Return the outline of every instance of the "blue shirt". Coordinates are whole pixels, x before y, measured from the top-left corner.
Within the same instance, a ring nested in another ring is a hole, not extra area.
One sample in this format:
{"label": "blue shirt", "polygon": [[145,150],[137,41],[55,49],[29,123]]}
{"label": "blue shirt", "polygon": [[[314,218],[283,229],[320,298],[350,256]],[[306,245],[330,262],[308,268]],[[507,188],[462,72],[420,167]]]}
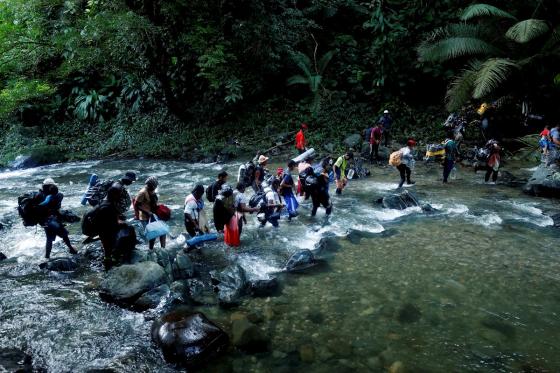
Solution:
{"label": "blue shirt", "polygon": [[384,115],[379,118],[378,123],[382,123],[385,130],[389,130],[391,128],[393,119],[388,115]]}
{"label": "blue shirt", "polygon": [[560,133],[559,131],[556,127],[550,130],[550,137],[551,137],[553,141],[550,142],[550,146],[553,147],[558,147],[558,145],[554,143],[554,140],[559,141],[560,141]]}

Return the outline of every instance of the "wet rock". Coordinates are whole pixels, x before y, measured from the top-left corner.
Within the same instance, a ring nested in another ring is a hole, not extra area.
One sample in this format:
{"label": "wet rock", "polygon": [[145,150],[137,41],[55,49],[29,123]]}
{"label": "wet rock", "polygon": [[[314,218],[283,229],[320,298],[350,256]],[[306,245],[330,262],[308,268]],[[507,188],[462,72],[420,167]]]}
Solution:
{"label": "wet rock", "polygon": [[130,263],[137,241],[136,233],[133,227],[132,227],[127,224],[120,224],[117,233],[115,241],[115,245],[113,251],[113,257],[117,259],[119,263]]}
{"label": "wet rock", "polygon": [[216,302],[210,290],[208,290],[202,281],[195,279],[190,279],[184,281],[188,288],[188,292],[190,299],[194,302],[198,304],[212,304]]}
{"label": "wet rock", "polygon": [[286,271],[290,272],[301,271],[316,265],[317,263],[313,254],[310,250],[306,249],[305,250],[301,250],[293,254],[288,260],[285,266]]}
{"label": "wet rock", "polygon": [[190,303],[190,297],[188,283],[185,281],[174,281],[169,288],[169,302],[172,304],[186,304]]}
{"label": "wet rock", "polygon": [[46,269],[51,271],[62,272],[68,272],[76,270],[79,266],[77,261],[75,259],[67,257],[62,258],[52,258],[45,262],[39,265],[41,269]]}
{"label": "wet rock", "polygon": [[279,282],[275,277],[270,279],[266,279],[251,281],[249,288],[249,292],[252,296],[259,297],[267,297],[277,295],[279,292]]}
{"label": "wet rock", "polygon": [[75,223],[80,221],[81,219],[80,217],[71,211],[69,210],[60,210],[60,216],[62,221],[66,223]]}
{"label": "wet rock", "polygon": [[403,363],[399,361],[394,361],[396,362],[392,363],[388,370],[389,373],[404,373],[406,372],[405,367]]}
{"label": "wet rock", "polygon": [[305,363],[313,363],[315,360],[315,350],[313,346],[308,344],[299,347],[298,351],[299,353],[300,360]]}
{"label": "wet rock", "polygon": [[406,190],[400,193],[392,194],[383,197],[381,202],[384,208],[402,210],[406,209],[406,208],[419,206],[418,199],[409,191]]}
{"label": "wet rock", "polygon": [[101,289],[100,294],[103,299],[119,303],[132,304],[143,294],[165,283],[167,279],[166,273],[162,267],[156,263],[149,261],[130,265],[124,265],[111,269],[107,274],[101,285]]}
{"label": "wet rock", "polygon": [[246,315],[238,313],[233,315],[232,316],[232,344],[236,347],[248,353],[255,353],[267,351],[269,346],[268,338],[261,329],[250,321],[249,320]]}
{"label": "wet rock", "polygon": [[430,205],[431,204],[426,203],[421,206],[422,211],[428,214],[431,214],[436,212],[439,211]]}
{"label": "wet rock", "polygon": [[14,348],[0,348],[0,372],[33,373],[32,357],[26,354],[22,351]]}
{"label": "wet rock", "polygon": [[170,289],[167,284],[163,284],[142,294],[134,303],[134,308],[138,310],[143,311],[149,309],[155,308],[159,305],[163,298],[167,297],[170,293]]}
{"label": "wet rock", "polygon": [[560,198],[560,173],[542,164],[541,164],[533,174],[527,183],[523,188],[524,192],[531,195],[543,197],[553,197]]}
{"label": "wet rock", "polygon": [[362,138],[359,134],[354,134],[345,138],[344,143],[348,148],[354,148],[361,142]]}
{"label": "wet rock", "polygon": [[416,322],[421,318],[422,314],[419,308],[412,304],[408,303],[399,308],[397,318],[400,323],[412,323]]}
{"label": "wet rock", "polygon": [[104,258],[104,254],[102,246],[100,241],[97,241],[93,242],[83,246],[79,251],[81,255],[90,260],[96,260],[100,261]]}
{"label": "wet rock", "polygon": [[187,310],[179,309],[164,315],[153,324],[152,329],[152,339],[162,350],[164,357],[167,362],[194,369],[199,367],[217,355],[225,351],[229,343],[229,339],[226,333],[208,319],[201,313],[189,313]]}
{"label": "wet rock", "polygon": [[521,179],[515,176],[509,172],[504,170],[499,172],[500,173],[498,181],[499,184],[508,186],[513,187],[520,187],[527,183],[527,179]]}
{"label": "wet rock", "polygon": [[8,258],[7,257],[7,256],[1,252],[0,253],[0,261],[2,261]]}
{"label": "wet rock", "polygon": [[29,155],[18,155],[14,160],[8,163],[8,167],[12,169],[20,169],[31,168],[39,166],[39,164]]}
{"label": "wet rock", "polygon": [[194,273],[194,266],[192,262],[186,253],[180,251],[177,255],[172,265],[172,269],[173,279],[176,280],[187,279],[193,277]]}
{"label": "wet rock", "polygon": [[496,331],[502,334],[508,338],[513,339],[516,334],[515,327],[504,320],[499,319],[496,317],[488,317],[481,320],[481,324],[485,327]]}
{"label": "wet rock", "polygon": [[558,214],[552,215],[550,216],[553,221],[553,226],[557,228],[560,228],[560,213]]}
{"label": "wet rock", "polygon": [[218,300],[220,305],[226,307],[231,307],[239,304],[242,296],[246,294],[248,286],[245,270],[238,265],[232,265],[220,272],[214,271],[210,273],[213,283],[218,293]]}
{"label": "wet rock", "polygon": [[149,260],[148,259],[148,250],[134,249],[130,255],[129,264],[135,264]]}

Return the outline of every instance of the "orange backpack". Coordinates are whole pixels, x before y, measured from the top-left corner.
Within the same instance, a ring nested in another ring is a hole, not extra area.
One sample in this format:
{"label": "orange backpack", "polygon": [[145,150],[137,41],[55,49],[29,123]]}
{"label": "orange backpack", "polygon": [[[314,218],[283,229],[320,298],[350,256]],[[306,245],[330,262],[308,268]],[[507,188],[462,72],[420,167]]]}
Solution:
{"label": "orange backpack", "polygon": [[389,165],[396,167],[400,165],[401,164],[402,152],[399,150],[390,154],[389,161]]}

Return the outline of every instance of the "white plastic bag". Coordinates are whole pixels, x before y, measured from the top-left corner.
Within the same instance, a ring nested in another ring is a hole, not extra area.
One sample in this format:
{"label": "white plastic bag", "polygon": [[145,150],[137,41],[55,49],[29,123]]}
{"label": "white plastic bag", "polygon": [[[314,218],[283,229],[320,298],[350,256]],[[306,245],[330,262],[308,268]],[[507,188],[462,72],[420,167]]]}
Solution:
{"label": "white plastic bag", "polygon": [[148,241],[156,238],[162,236],[169,234],[169,226],[165,223],[157,218],[157,216],[153,215],[154,220],[149,222],[146,226],[145,231],[145,236]]}

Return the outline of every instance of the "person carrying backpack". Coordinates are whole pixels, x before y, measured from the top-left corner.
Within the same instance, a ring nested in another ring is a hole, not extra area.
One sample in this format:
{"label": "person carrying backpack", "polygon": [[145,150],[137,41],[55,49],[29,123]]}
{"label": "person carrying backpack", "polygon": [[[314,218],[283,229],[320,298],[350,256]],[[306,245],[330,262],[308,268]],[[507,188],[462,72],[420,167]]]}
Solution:
{"label": "person carrying backpack", "polygon": [[224,232],[225,225],[227,225],[235,214],[235,203],[233,195],[233,190],[228,184],[224,184],[221,189],[220,192],[216,198],[213,208],[214,222],[217,232]]}
{"label": "person carrying backpack", "polygon": [[107,180],[99,180],[92,186],[88,188],[82,201],[83,206],[87,203],[94,207],[99,205],[106,198],[108,191],[115,183],[119,183],[121,186],[121,195],[117,203],[117,209],[124,220],[124,216],[129,209],[132,203],[130,195],[125,186],[130,186],[133,182],[137,180],[136,174],[129,170],[119,181]]}
{"label": "person carrying backpack", "polygon": [[380,122],[378,122],[376,127],[372,129],[370,136],[369,142],[370,146],[370,163],[373,163],[374,160],[378,162],[379,156],[379,147],[381,143],[383,132],[383,124]]}
{"label": "person carrying backpack", "polygon": [[346,172],[348,167],[348,161],[353,159],[353,152],[347,151],[344,155],[339,157],[335,163],[333,169],[335,177],[336,187],[336,194],[339,195],[343,192],[342,191],[346,186],[348,181]]}
{"label": "person carrying backpack", "polygon": [[445,141],[444,140],[445,157],[443,165],[443,183],[448,183],[448,178],[452,170],[453,170],[458,153],[457,145],[453,139],[454,136],[452,132],[449,132]]}
{"label": "person carrying backpack", "polygon": [[296,168],[296,163],[292,160],[290,160],[287,165],[289,170],[283,174],[280,185],[280,195],[284,198],[286,205],[290,218],[298,216],[297,209],[299,205],[296,198],[294,194],[294,190],[295,184],[293,178],[291,174]]}
{"label": "person carrying backpack", "polygon": [[223,185],[227,183],[228,175],[229,174],[225,171],[221,171],[218,175],[218,177],[216,181],[215,181],[207,187],[206,192],[206,197],[209,202],[214,202],[216,197],[219,193],[220,190],[222,186]]}
{"label": "person carrying backpack", "polygon": [[68,236],[69,234],[62,223],[59,211],[61,207],[61,203],[64,197],[62,193],[60,193],[57,186],[52,178],[46,178],[43,182],[39,195],[37,197],[37,201],[42,201],[37,204],[37,217],[38,223],[44,228],[46,236],[45,253],[45,258],[49,260],[53,243],[57,236],[62,238],[69,250],[70,254],[77,254],[77,252],[71,243]]}
{"label": "person carrying backpack", "polygon": [[266,204],[264,208],[265,219],[260,224],[264,227],[267,221],[271,223],[276,229],[279,225],[278,222],[280,218],[280,211],[284,206],[281,202],[280,197],[278,193],[278,189],[280,185],[280,180],[274,179],[270,187],[265,188],[265,196]]}
{"label": "person carrying backpack", "polygon": [[116,261],[113,255],[116,243],[116,237],[121,225],[123,223],[120,219],[119,203],[122,193],[123,186],[119,183],[114,183],[109,189],[106,198],[96,209],[95,219],[94,223],[98,231],[104,252],[104,258],[103,263],[106,270],[110,269]]}
{"label": "person carrying backpack", "polygon": [[399,171],[401,180],[397,188],[401,188],[406,179],[407,185],[412,185],[416,183],[411,180],[411,170],[414,166],[415,161],[412,153],[417,142],[413,139],[409,139],[407,142],[407,146],[404,147],[399,150],[400,156],[400,164],[396,167]]}
{"label": "person carrying backpack", "polygon": [[488,183],[490,179],[490,176],[492,176],[492,183],[496,183],[498,175],[498,171],[500,166],[501,158],[500,154],[501,148],[498,144],[498,142],[494,140],[489,140],[486,145],[489,155],[487,159],[486,165],[485,182]]}
{"label": "person carrying backpack", "polygon": [[315,216],[319,207],[322,205],[326,210],[326,215],[329,216],[332,211],[332,204],[330,200],[329,189],[329,174],[330,164],[329,159],[325,159],[321,164],[321,172],[319,176],[317,176],[317,182],[316,186],[312,189],[310,193],[312,200],[312,209],[311,216]]}
{"label": "person carrying backpack", "polygon": [[257,193],[262,190],[262,182],[264,181],[265,175],[267,171],[266,167],[268,162],[269,158],[263,155],[260,155],[258,159],[258,164],[255,169],[254,174],[254,179],[252,185],[252,187],[255,193]]}

